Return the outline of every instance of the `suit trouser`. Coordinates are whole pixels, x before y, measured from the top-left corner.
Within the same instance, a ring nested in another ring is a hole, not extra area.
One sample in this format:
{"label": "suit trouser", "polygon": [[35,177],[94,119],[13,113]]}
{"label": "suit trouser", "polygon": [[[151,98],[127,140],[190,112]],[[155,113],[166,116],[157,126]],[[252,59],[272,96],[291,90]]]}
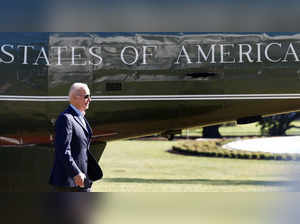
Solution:
{"label": "suit trouser", "polygon": [[73,187],[69,187],[57,186],[53,186],[53,192],[91,192],[91,188],[89,186],[89,188]]}

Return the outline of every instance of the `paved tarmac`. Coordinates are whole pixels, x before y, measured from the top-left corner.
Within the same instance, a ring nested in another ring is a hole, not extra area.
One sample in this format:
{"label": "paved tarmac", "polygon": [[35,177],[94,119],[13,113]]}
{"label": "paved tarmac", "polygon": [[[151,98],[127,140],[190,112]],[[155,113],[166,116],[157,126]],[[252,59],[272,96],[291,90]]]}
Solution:
{"label": "paved tarmac", "polygon": [[243,140],[238,140],[224,145],[224,148],[231,149],[251,151],[260,152],[281,153],[296,153],[300,154],[300,136],[287,136],[283,137],[273,137],[259,138]]}

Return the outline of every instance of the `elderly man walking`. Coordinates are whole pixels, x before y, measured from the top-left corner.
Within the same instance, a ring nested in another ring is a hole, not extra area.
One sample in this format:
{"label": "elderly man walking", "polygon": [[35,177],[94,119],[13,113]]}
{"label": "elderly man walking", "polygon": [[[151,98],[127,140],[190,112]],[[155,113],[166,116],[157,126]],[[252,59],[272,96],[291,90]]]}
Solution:
{"label": "elderly man walking", "polygon": [[90,91],[87,85],[83,83],[74,83],[71,87],[69,93],[70,105],[64,112],[59,115],[55,125],[55,155],[54,164],[50,178],[49,183],[54,186],[54,191],[61,192],[90,192],[93,180],[94,181],[101,179],[103,175],[102,171],[96,160],[93,157],[89,150],[92,134],[91,128],[88,122],[84,116],[88,108],[91,101]]}

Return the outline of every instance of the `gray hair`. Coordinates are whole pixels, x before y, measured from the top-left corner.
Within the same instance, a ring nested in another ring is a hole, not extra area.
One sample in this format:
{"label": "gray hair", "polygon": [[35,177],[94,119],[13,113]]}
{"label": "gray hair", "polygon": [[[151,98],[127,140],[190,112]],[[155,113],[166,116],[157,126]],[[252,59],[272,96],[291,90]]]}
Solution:
{"label": "gray hair", "polygon": [[89,90],[88,85],[84,83],[79,83],[79,82],[77,83],[73,83],[71,87],[70,88],[69,92],[69,96],[70,98],[73,94],[77,93],[75,94],[78,94],[78,92],[80,89]]}

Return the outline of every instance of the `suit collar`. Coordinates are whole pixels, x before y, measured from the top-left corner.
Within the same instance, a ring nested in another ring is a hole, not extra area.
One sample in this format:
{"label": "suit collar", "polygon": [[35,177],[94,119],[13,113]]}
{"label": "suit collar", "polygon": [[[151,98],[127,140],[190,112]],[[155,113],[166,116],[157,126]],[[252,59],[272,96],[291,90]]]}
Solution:
{"label": "suit collar", "polygon": [[70,104],[69,106],[76,112],[79,117],[84,116],[84,113],[77,109],[74,105]]}
{"label": "suit collar", "polygon": [[78,116],[78,115],[74,109],[69,105],[65,112],[72,114],[74,116]]}

